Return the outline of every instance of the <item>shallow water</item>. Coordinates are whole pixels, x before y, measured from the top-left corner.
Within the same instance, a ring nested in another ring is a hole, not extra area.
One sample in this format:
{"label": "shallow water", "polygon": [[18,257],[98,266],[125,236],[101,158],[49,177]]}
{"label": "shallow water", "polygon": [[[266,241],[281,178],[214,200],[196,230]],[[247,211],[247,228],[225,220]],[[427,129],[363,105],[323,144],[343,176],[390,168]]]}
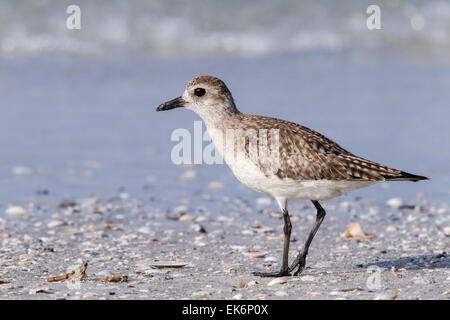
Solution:
{"label": "shallow water", "polygon": [[[383,202],[392,197],[402,197],[406,203],[417,203],[419,193],[424,193],[426,199],[433,202],[448,201],[450,164],[449,132],[450,68],[449,64],[409,60],[393,54],[352,50],[332,53],[325,51],[291,54],[278,54],[255,57],[208,57],[193,59],[160,59],[138,56],[99,58],[74,55],[58,54],[12,57],[2,57],[0,63],[0,114],[0,206],[4,208],[25,198],[36,197],[36,191],[48,190],[51,197],[86,197],[93,193],[112,194],[123,188],[138,199],[162,199],[175,206],[183,196],[195,198],[204,193],[211,193],[217,196],[239,196],[251,201],[260,195],[240,185],[225,165],[194,167],[197,177],[195,182],[180,182],[178,177],[189,168],[172,164],[169,153],[176,143],[169,138],[175,128],[186,128],[193,132],[193,121],[199,118],[191,112],[179,109],[162,113],[153,111],[158,104],[181,94],[187,81],[195,75],[210,74],[222,78],[228,85],[240,110],[247,113],[267,115],[300,123],[328,136],[353,153],[402,170],[431,177],[431,181],[414,183],[400,182],[381,184],[351,193],[347,199],[358,197],[378,199]],[[207,188],[210,181],[220,181],[225,187],[214,192]],[[26,167],[32,170],[31,174],[17,175],[17,167]]]}

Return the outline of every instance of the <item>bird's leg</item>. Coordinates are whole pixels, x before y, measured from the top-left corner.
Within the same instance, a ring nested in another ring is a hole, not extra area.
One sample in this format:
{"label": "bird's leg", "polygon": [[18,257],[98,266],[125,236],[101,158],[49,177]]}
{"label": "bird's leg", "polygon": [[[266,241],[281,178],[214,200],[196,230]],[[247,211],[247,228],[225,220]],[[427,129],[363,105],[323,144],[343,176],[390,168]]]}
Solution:
{"label": "bird's leg", "polygon": [[257,276],[266,277],[273,277],[288,276],[289,274],[288,258],[289,252],[290,239],[292,227],[287,209],[283,209],[284,227],[284,242],[281,271],[277,272],[254,272],[253,274]]}
{"label": "bird's leg", "polygon": [[314,225],[308,237],[302,250],[300,250],[294,262],[289,268],[289,272],[293,271],[298,265],[298,268],[294,275],[297,275],[301,273],[305,267],[307,254],[308,254],[309,247],[323,220],[326,214],[325,210],[321,206],[318,201],[314,200],[312,202],[317,210],[316,220]]}

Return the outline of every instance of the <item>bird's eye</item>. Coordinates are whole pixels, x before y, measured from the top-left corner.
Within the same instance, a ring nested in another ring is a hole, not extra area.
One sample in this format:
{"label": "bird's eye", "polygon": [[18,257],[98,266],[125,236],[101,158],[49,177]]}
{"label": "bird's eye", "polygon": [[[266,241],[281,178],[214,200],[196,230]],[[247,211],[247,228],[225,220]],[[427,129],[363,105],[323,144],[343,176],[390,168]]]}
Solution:
{"label": "bird's eye", "polygon": [[204,88],[197,88],[194,90],[194,94],[199,97],[203,96],[206,92]]}

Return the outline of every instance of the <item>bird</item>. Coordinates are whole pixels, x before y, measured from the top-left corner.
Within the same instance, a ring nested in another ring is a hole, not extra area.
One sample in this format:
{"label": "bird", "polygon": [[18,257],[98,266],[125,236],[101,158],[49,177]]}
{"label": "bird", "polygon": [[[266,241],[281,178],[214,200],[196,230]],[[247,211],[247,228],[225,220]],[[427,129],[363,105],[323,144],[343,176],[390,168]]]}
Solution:
{"label": "bird", "polygon": [[[253,272],[254,275],[262,277],[277,277],[301,274],[306,265],[306,260],[310,246],[326,214],[319,201],[335,198],[351,191],[385,181],[411,181],[428,180],[429,178],[396,169],[356,156],[320,133],[293,122],[264,116],[246,114],[239,111],[229,89],[223,81],[213,76],[198,76],[189,81],[182,95],[159,105],[155,111],[165,111],[177,108],[184,108],[193,111],[202,119],[215,146],[237,179],[246,187],[274,198],[281,210],[284,222],[284,242],[280,270],[269,272]],[[316,219],[303,246],[289,266],[289,250],[292,227],[287,205],[290,200],[310,200],[316,209]]]}

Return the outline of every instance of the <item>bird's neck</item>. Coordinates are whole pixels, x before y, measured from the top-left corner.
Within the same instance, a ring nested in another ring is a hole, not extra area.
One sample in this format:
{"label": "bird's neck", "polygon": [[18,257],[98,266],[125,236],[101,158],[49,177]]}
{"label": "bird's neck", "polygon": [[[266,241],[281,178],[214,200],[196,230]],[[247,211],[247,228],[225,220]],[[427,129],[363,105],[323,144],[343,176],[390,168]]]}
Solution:
{"label": "bird's neck", "polygon": [[[205,124],[208,129],[212,128],[217,129],[226,129],[230,123],[241,115],[240,111],[235,107],[234,103],[227,106],[222,106],[213,112],[204,109],[196,113],[201,117]],[[201,111],[205,110],[205,112]]]}

